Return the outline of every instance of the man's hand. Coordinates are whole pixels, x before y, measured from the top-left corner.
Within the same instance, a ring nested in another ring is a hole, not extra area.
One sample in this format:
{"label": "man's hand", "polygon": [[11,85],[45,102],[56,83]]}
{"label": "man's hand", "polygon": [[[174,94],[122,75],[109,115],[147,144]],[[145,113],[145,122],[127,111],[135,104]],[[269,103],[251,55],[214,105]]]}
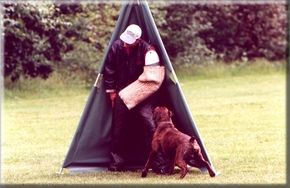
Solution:
{"label": "man's hand", "polygon": [[112,102],[112,106],[114,109],[114,105],[115,99],[117,95],[117,93],[115,91],[114,93],[110,93],[110,98]]}

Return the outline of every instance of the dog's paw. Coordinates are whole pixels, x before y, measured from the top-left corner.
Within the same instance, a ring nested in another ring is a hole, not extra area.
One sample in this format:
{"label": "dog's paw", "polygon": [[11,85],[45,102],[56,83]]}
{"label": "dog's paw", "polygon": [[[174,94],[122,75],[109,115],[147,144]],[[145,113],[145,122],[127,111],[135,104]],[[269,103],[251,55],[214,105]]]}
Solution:
{"label": "dog's paw", "polygon": [[146,172],[142,172],[141,176],[142,178],[147,177],[147,172],[145,171]]}

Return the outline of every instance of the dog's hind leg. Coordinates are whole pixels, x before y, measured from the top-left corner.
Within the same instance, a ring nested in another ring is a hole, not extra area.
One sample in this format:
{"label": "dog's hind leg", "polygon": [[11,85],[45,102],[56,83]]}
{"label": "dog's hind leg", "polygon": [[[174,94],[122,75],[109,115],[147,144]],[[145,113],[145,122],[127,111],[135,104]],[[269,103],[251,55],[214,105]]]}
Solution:
{"label": "dog's hind leg", "polygon": [[166,155],[168,156],[169,162],[169,170],[168,175],[172,175],[174,171],[175,163],[175,158],[176,152],[172,152],[174,153],[167,153]]}
{"label": "dog's hind leg", "polygon": [[181,179],[183,179],[186,175],[188,172],[187,164],[183,157],[184,157],[183,154],[183,153],[177,151],[176,154],[175,160],[175,164],[180,168],[182,172],[180,178]]}
{"label": "dog's hind leg", "polygon": [[141,177],[146,177],[148,172],[149,168],[150,165],[152,160],[154,159],[157,154],[157,152],[153,150],[152,150],[149,155],[148,159],[142,171]]}
{"label": "dog's hind leg", "polygon": [[197,157],[195,158],[198,160],[202,162],[206,167],[208,171],[210,176],[213,177],[217,176],[216,175],[216,174],[212,168],[209,162],[204,159],[201,152],[199,152]]}
{"label": "dog's hind leg", "polygon": [[199,161],[205,165],[208,171],[210,176],[213,177],[217,176],[216,175],[216,174],[212,168],[209,162],[205,160],[201,152],[200,146],[198,144],[195,136],[193,136],[190,138],[190,142],[194,145],[193,146],[197,151],[198,149],[198,153],[196,153],[194,154],[194,158]]}
{"label": "dog's hind leg", "polygon": [[169,170],[169,174],[167,175],[172,175],[174,170],[175,164],[175,160],[171,158],[170,159],[170,163]]}

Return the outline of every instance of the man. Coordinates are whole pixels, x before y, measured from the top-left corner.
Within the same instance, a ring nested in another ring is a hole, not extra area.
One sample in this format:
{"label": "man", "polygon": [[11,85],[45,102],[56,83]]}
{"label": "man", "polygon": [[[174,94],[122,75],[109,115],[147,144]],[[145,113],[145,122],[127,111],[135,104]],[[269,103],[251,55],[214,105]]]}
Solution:
{"label": "man", "polygon": [[108,53],[105,64],[105,70],[104,75],[106,91],[109,95],[114,109],[114,114],[111,149],[111,162],[108,171],[121,171],[124,166],[125,158],[126,139],[125,137],[131,117],[134,111],[138,113],[145,127],[147,150],[151,151],[151,142],[155,130],[155,126],[152,113],[155,106],[153,94],[159,89],[164,77],[164,67],[160,66],[158,54],[156,52],[154,46],[141,39],[142,30],[137,24],[130,24],[120,36],[120,38],[113,43]]}

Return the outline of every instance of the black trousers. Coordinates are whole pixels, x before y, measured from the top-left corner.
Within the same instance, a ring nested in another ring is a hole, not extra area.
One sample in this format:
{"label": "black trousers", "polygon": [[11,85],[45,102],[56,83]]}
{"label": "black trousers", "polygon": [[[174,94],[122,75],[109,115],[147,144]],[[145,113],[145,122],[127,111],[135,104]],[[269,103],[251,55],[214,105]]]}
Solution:
{"label": "black trousers", "polygon": [[[153,118],[153,111],[156,106],[156,99],[152,96],[148,98],[139,104],[131,110],[128,109],[120,97],[117,95],[115,101],[113,121],[112,135],[111,146],[111,166],[119,167],[123,165],[125,158],[125,153],[127,145],[126,140],[128,129],[130,129],[130,126],[132,123],[132,116],[137,116],[138,122],[141,122],[144,129],[139,131],[145,131],[145,135],[146,149],[149,153],[151,150],[151,144],[154,132],[155,132],[155,124]],[[133,118],[136,119],[136,117]]]}

